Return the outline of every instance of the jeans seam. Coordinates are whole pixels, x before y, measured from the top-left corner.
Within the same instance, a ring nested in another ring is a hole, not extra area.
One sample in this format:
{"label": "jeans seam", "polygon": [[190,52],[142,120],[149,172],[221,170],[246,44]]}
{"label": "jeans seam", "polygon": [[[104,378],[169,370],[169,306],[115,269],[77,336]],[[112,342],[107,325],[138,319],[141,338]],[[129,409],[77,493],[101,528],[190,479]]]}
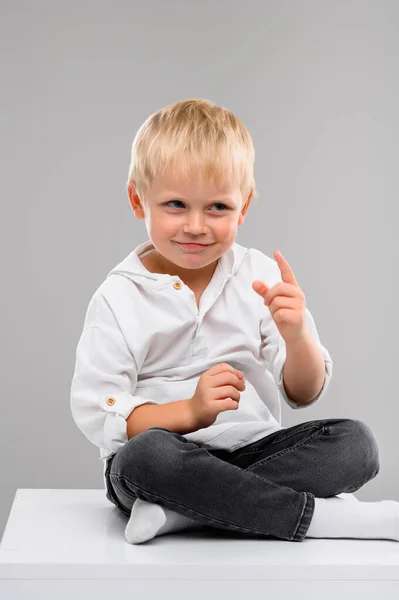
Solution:
{"label": "jeans seam", "polygon": [[111,471],[112,463],[109,459],[106,469],[105,473],[106,485],[106,494],[109,494],[111,502],[119,509],[128,516],[130,515],[131,511],[122,504],[117,495],[114,489],[111,478]]}

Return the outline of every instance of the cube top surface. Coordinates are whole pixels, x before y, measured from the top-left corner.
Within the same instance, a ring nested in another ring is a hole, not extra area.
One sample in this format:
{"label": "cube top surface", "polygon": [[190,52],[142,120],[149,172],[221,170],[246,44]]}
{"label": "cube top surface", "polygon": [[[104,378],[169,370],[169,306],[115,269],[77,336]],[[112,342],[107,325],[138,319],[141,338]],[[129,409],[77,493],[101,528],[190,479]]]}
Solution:
{"label": "cube top surface", "polygon": [[399,580],[399,542],[387,540],[324,539],[305,538],[302,543],[275,539],[250,538],[223,530],[205,529],[182,531],[157,537],[138,545],[128,544],[124,532],[128,518],[109,502],[103,489],[18,489],[12,507],[0,546],[0,578],[10,577],[10,573],[22,577],[83,577],[145,579],[167,578],[184,579],[203,577],[218,579],[276,579],[313,578],[384,579]]}

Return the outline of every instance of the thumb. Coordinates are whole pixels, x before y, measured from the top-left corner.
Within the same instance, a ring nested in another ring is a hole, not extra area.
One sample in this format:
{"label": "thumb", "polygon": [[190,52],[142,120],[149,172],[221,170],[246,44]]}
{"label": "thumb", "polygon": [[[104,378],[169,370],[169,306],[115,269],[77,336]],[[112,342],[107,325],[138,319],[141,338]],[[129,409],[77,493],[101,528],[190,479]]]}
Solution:
{"label": "thumb", "polygon": [[252,287],[254,290],[256,292],[263,297],[268,291],[269,290],[268,286],[261,281],[257,280],[253,282]]}

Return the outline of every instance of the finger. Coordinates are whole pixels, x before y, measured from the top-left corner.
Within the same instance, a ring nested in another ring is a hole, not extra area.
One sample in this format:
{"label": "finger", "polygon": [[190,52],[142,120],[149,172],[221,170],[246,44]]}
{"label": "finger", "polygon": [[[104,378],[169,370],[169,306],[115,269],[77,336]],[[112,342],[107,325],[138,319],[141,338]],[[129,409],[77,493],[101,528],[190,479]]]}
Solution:
{"label": "finger", "polygon": [[281,274],[283,282],[292,284],[297,285],[297,282],[293,272],[288,262],[282,255],[279,251],[275,251],[275,255]]}
{"label": "finger", "polygon": [[278,310],[283,308],[297,310],[298,308],[298,302],[296,298],[290,298],[286,297],[278,296],[269,304],[268,308],[272,315]]}
{"label": "finger", "polygon": [[282,282],[280,282],[274,286],[265,294],[264,298],[266,305],[270,305],[274,298],[280,296],[290,298],[298,298],[301,294],[300,287],[289,284]]}

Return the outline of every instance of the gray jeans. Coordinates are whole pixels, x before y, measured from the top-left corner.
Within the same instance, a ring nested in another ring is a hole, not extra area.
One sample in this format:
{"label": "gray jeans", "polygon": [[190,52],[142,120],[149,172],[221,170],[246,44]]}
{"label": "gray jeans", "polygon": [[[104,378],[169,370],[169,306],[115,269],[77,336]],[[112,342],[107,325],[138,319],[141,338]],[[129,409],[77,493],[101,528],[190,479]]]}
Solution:
{"label": "gray jeans", "polygon": [[306,422],[274,432],[255,442],[231,452],[189,442],[184,436],[164,428],[155,427],[136,435],[107,460],[105,475],[107,487],[107,498],[129,517],[136,498],[158,504],[197,521],[200,526],[209,526],[249,535],[271,536],[291,541],[303,541],[312,519],[314,508],[314,497],[329,497],[344,492],[355,492],[379,473],[379,456],[377,443],[371,429],[363,421],[348,419],[325,419]]}

